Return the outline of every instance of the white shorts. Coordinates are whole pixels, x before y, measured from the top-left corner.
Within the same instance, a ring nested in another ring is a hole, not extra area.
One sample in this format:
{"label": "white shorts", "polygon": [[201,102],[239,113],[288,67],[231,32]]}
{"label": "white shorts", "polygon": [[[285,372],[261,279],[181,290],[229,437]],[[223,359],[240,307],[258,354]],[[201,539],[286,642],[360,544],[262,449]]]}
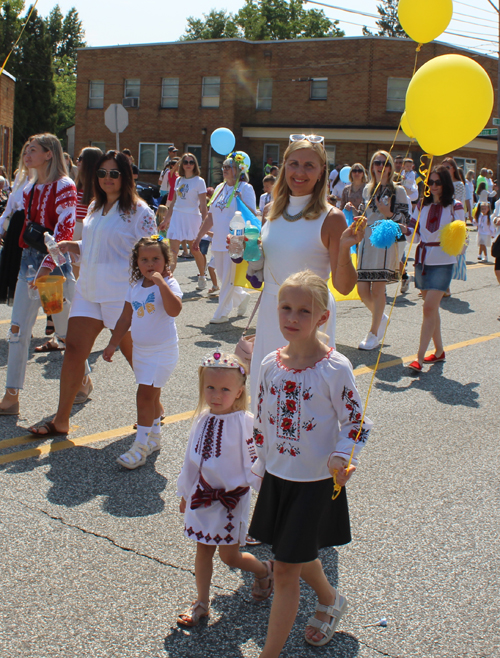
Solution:
{"label": "white shorts", "polygon": [[76,289],[73,299],[70,311],[69,317],[88,317],[102,321],[105,327],[113,331],[124,307],[124,301],[98,302],[93,302],[86,300]]}
{"label": "white shorts", "polygon": [[136,383],[157,388],[161,388],[165,385],[172,374],[178,361],[179,353],[178,346],[162,346],[139,347],[134,344],[132,358],[134,372],[136,379]]}

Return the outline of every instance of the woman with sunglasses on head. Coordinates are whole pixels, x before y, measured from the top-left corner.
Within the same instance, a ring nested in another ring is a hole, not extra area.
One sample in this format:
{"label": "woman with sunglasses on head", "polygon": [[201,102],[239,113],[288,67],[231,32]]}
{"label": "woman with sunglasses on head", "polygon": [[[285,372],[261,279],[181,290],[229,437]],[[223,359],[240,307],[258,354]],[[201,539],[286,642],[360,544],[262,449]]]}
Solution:
{"label": "woman with sunglasses on head", "polygon": [[[133,247],[140,238],[156,233],[156,224],[153,212],[137,194],[129,160],[122,152],[109,151],[97,161],[94,179],[95,198],[90,206],[83,225],[82,240],[61,242],[60,249],[80,256],[80,271],[70,315],[65,355],[62,368],[58,411],[53,420],[38,427],[30,427],[29,432],[40,437],[68,434],[71,408],[85,374],[85,363],[100,332],[105,328],[114,329],[123,309],[123,300],[129,286],[129,265]],[[121,352],[132,366],[132,340],[128,331],[120,343]]]}
{"label": "woman with sunglasses on head", "polygon": [[[453,268],[456,258],[445,253],[440,246],[440,231],[454,220],[466,221],[462,203],[454,199],[454,187],[450,174],[444,166],[439,166],[432,169],[428,182],[431,194],[420,201],[415,209],[409,226],[400,225],[409,242],[415,229],[420,240],[415,256],[415,286],[421,290],[424,301],[423,308],[423,318],[417,359],[408,366],[420,373],[424,363],[433,363],[445,360],[439,313],[440,302],[451,281]],[[435,348],[435,353],[426,357],[425,353],[432,338]]]}
{"label": "woman with sunglasses on head", "polygon": [[77,197],[75,184],[68,176],[61,145],[57,137],[51,134],[40,134],[32,137],[25,149],[24,164],[33,173],[33,177],[23,190],[23,202],[25,221],[19,241],[22,252],[20,269],[13,303],[11,327],[8,334],[9,350],[7,372],[6,393],[0,404],[0,415],[17,415],[19,411],[19,391],[23,388],[32,332],[40,305],[39,295],[32,295],[27,279],[29,265],[37,272],[37,277],[48,275],[63,275],[66,279],[63,290],[65,302],[61,312],[52,317],[58,335],[65,339],[68,325],[69,306],[73,297],[75,283],[68,257],[65,264],[58,267],[46,250],[43,237],[45,230],[51,232],[56,242],[71,239],[73,235]]}
{"label": "woman with sunglasses on head", "polygon": [[351,182],[347,184],[342,193],[340,205],[341,210],[347,210],[357,214],[360,206],[363,202],[363,191],[368,180],[365,168],[359,163],[355,163],[351,168],[349,174],[349,179]]}
{"label": "woman with sunglasses on head", "polygon": [[191,250],[192,242],[196,239],[201,225],[207,216],[206,185],[204,179],[200,177],[200,170],[196,157],[190,153],[186,153],[181,157],[178,167],[178,177],[175,183],[175,201],[171,202],[164,220],[159,226],[159,230],[167,230],[167,236],[169,240],[172,254],[172,273],[175,272],[180,244],[185,241],[193,255],[199,271],[197,289],[201,290],[206,287],[204,260],[199,250]]}
{"label": "woman with sunglasses on head", "polygon": [[231,259],[228,252],[226,240],[229,232],[229,224],[238,209],[236,196],[256,215],[256,196],[253,188],[248,181],[248,175],[243,167],[236,159],[236,152],[232,152],[223,163],[222,168],[224,181],[216,190],[216,195],[210,207],[210,211],[206,219],[203,223],[193,244],[193,254],[199,254],[199,244],[204,235],[209,231],[213,231],[213,235],[211,248],[220,287],[219,296],[219,303],[210,323],[215,324],[228,322],[229,313],[236,307],[238,316],[244,315],[249,302],[250,296],[242,287],[233,285],[236,266]]}
{"label": "woman with sunglasses on head", "polygon": [[373,155],[370,164],[370,180],[364,189],[363,194],[367,224],[366,234],[358,249],[358,291],[362,301],[372,314],[372,322],[368,334],[358,347],[363,350],[374,350],[381,342],[387,325],[388,317],[384,312],[386,301],[386,284],[398,281],[400,274],[400,261],[397,243],[386,249],[375,248],[370,242],[371,226],[378,221],[391,221],[405,225],[409,223],[410,218],[408,197],[403,187],[393,182],[394,170],[393,160],[388,152],[381,150]]}

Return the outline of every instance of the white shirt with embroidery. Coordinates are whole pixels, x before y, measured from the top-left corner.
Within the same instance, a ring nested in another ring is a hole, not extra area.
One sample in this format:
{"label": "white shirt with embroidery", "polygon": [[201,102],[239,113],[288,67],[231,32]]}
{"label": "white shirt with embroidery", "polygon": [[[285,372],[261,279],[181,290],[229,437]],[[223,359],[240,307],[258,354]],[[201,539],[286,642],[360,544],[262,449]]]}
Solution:
{"label": "white shirt with embroidery", "polygon": [[363,408],[356,386],[351,363],[347,358],[330,348],[329,353],[312,367],[302,370],[290,370],[281,362],[279,349],[264,357],[260,368],[257,409],[254,425],[254,439],[257,449],[258,459],[251,470],[262,478],[265,472],[286,480],[304,482],[319,481],[331,477],[328,468],[329,457],[340,456],[348,460],[354,447],[353,465],[357,463],[356,457],[366,442],[372,426],[371,420],[365,417],[361,431],[357,440]]}

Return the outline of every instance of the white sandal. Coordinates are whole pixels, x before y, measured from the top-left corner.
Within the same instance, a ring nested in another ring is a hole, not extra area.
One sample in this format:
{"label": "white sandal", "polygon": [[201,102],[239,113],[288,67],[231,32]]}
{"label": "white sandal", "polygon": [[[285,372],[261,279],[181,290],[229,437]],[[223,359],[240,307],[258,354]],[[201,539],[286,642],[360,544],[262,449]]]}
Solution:
{"label": "white sandal", "polygon": [[156,451],[160,451],[161,447],[161,437],[162,439],[161,433],[156,433],[150,432],[148,436],[148,445],[149,455]]}
{"label": "white sandal", "polygon": [[136,440],[128,451],[117,458],[118,464],[130,470],[137,468],[145,464],[147,458],[150,453],[147,445],[143,444]]}
{"label": "white sandal", "polygon": [[319,629],[317,630],[325,636],[321,640],[317,641],[309,638],[305,635],[305,641],[314,646],[323,646],[331,640],[342,617],[346,611],[348,606],[348,602],[346,598],[340,595],[337,590],[335,604],[327,606],[319,603],[316,606],[316,612],[320,612],[325,613],[331,617],[331,623],[323,622],[313,616],[309,618],[307,625]]}

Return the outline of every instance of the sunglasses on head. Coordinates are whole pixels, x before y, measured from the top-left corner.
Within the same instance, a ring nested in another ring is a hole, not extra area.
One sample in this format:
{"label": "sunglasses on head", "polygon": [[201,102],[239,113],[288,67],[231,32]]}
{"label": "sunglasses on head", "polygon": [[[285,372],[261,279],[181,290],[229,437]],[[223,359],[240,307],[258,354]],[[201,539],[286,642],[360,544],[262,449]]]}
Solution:
{"label": "sunglasses on head", "polygon": [[183,163],[185,165],[189,165],[194,166],[195,164],[196,163],[192,160],[184,160]]}
{"label": "sunglasses on head", "polygon": [[324,137],[319,135],[310,135],[306,136],[305,134],[291,134],[289,137],[289,143],[306,140],[313,144],[320,144],[324,143]]}
{"label": "sunglasses on head", "polygon": [[107,177],[108,176],[112,179],[117,179],[121,176],[121,172],[117,169],[105,170],[107,169],[98,169],[97,172],[97,177],[103,179]]}
{"label": "sunglasses on head", "polygon": [[391,164],[386,160],[374,160],[373,163],[374,166],[389,166],[390,168]]}
{"label": "sunglasses on head", "polygon": [[429,186],[442,186],[442,183],[440,179],[431,179],[433,180],[429,180]]}

